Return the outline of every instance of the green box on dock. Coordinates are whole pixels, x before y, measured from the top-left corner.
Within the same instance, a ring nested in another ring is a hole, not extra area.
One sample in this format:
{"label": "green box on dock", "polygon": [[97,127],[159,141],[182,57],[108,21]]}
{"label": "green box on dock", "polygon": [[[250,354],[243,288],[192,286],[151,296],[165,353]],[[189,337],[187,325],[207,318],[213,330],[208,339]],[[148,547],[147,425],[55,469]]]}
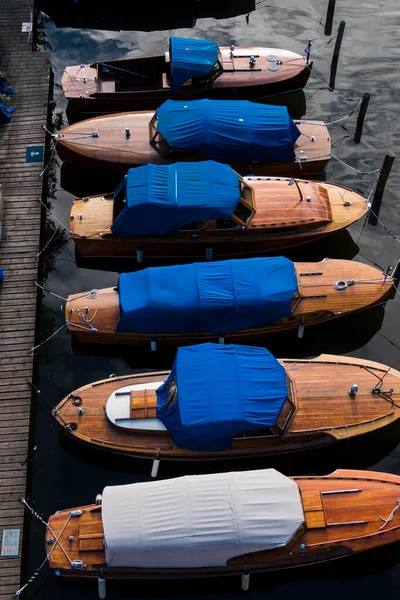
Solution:
{"label": "green box on dock", "polygon": [[44,145],[37,145],[35,146],[28,146],[26,149],[26,162],[43,162],[44,160]]}

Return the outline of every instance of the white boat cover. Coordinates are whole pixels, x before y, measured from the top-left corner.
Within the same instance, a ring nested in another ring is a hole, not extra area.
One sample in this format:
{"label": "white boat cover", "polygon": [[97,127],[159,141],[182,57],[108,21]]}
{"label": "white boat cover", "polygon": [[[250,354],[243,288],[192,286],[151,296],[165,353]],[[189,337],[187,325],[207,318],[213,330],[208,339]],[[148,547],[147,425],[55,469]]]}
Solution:
{"label": "white boat cover", "polygon": [[107,565],[118,567],[167,568],[195,568],[213,566],[225,566],[229,559],[243,554],[276,548],[286,545],[304,521],[304,517],[299,489],[296,483],[273,469],[182,477],[176,479],[109,487],[103,490],[102,511]]}

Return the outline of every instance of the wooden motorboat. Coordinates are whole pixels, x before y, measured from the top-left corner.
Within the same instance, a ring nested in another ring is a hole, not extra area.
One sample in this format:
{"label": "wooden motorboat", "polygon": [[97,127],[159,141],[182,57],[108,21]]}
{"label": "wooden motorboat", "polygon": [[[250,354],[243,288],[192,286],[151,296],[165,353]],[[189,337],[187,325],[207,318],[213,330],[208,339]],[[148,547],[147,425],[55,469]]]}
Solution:
{"label": "wooden motorboat", "polygon": [[290,51],[273,48],[247,47],[219,47],[215,42],[197,39],[170,37],[169,51],[163,55],[96,62],[89,65],[82,64],[66,67],[61,82],[64,95],[82,114],[93,114],[154,109],[168,99],[194,99],[201,98],[224,99],[260,99],[276,94],[302,89],[308,81],[312,66],[309,55],[300,55]]}
{"label": "wooden motorboat", "polygon": [[151,2],[141,5],[139,10],[128,10],[124,0],[114,0],[111,12],[109,5],[94,2],[94,0],[60,0],[55,4],[53,0],[38,0],[35,6],[47,14],[57,27],[64,27],[84,29],[96,29],[122,31],[155,31],[194,27],[198,18],[205,18],[226,19],[257,10],[255,0],[237,0],[230,2],[223,0],[175,0],[167,3]]}
{"label": "wooden motorboat", "polygon": [[70,295],[64,309],[68,328],[75,337],[85,343],[138,344],[183,346],[206,341],[247,342],[256,337],[298,329],[300,336],[305,327],[320,323],[386,302],[395,293],[392,279],[374,267],[354,261],[330,259],[315,263],[293,263],[287,259],[279,257],[245,259],[146,269],[132,273],[120,275],[118,287],[96,290]]}
{"label": "wooden motorboat", "polygon": [[[53,410],[53,416],[74,439],[99,448],[136,457],[194,461],[237,458],[288,453],[327,446],[377,430],[400,418],[400,372],[379,363],[362,359],[325,355],[310,360],[282,359],[278,362],[263,348],[204,344],[179,349],[172,372],[146,373],[110,378],[85,385],[65,397]],[[175,424],[176,412],[185,413],[184,423]],[[204,420],[202,427],[193,427],[193,421],[199,422],[199,410]],[[237,419],[240,404],[241,418],[247,420],[239,425]],[[204,442],[204,426],[208,437]],[[169,415],[165,405],[173,410]],[[282,390],[276,394],[278,384]],[[231,421],[236,421],[230,431]]]}
{"label": "wooden motorboat", "polygon": [[194,161],[211,159],[230,164],[240,175],[294,175],[302,177],[322,172],[330,158],[331,144],[328,129],[322,121],[292,121],[285,106],[272,106],[245,101],[201,100],[183,102],[168,100],[154,112],[142,111],[121,113],[84,120],[64,128],[53,136],[58,154],[63,160],[93,167],[114,169],[125,173],[127,168],[150,164],[170,164],[177,161]]}
{"label": "wooden motorboat", "polygon": [[99,503],[60,511],[49,517],[45,546],[50,568],[57,569],[57,575],[79,579],[100,577],[99,585],[104,589],[105,579],[187,578],[217,576],[278,570],[329,561],[400,540],[400,513],[397,509],[400,490],[400,476],[387,473],[340,469],[326,476],[285,477],[273,469],[266,470],[194,476],[105,488]]}
{"label": "wooden motorboat", "polygon": [[[75,199],[70,211],[70,229],[76,247],[82,257],[133,257],[138,253],[147,260],[155,258],[172,259],[183,257],[187,259],[203,259],[211,254],[218,259],[257,254],[310,242],[347,227],[366,213],[368,208],[366,200],[358,194],[342,186],[322,182],[274,177],[239,177],[229,166],[207,161],[195,163],[177,163],[173,165],[158,166],[154,173],[151,165],[130,170],[115,193]],[[176,177],[178,186],[169,185]],[[166,205],[168,210],[168,226],[166,226]],[[160,174],[165,174],[160,187]]]}

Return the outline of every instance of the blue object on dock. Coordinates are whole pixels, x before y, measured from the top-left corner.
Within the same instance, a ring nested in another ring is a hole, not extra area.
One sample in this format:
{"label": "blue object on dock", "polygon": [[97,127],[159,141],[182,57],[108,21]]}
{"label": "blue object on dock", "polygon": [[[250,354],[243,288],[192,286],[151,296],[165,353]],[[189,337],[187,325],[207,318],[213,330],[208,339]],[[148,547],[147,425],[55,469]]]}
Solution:
{"label": "blue object on dock", "polygon": [[12,114],[16,109],[14,108],[5,106],[3,102],[0,99],[0,123],[8,122],[11,120]]}
{"label": "blue object on dock", "polygon": [[283,161],[295,158],[294,145],[301,132],[290,116],[286,106],[271,106],[248,101],[220,100],[205,100],[179,101],[167,100],[157,110],[157,131],[162,137],[171,149],[190,150],[215,160],[236,160],[248,162]]}
{"label": "blue object on dock", "polygon": [[2,268],[0,268],[0,282],[4,280],[4,272]]}
{"label": "blue object on dock", "polygon": [[27,146],[26,151],[26,162],[30,163],[35,162],[43,162],[44,160],[44,145],[37,145],[35,146]]}

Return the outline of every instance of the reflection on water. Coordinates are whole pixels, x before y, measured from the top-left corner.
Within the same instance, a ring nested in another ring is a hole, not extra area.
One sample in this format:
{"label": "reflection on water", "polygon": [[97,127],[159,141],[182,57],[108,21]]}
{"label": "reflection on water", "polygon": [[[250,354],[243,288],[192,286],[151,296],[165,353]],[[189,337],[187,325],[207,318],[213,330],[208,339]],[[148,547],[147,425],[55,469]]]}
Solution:
{"label": "reflection on water", "polygon": [[107,4],[94,6],[92,0],[59,0],[55,2],[51,0],[38,0],[37,7],[49,15],[57,27],[89,28],[109,30],[139,30],[146,31],[194,27],[198,18],[212,17],[218,19],[228,18],[255,10],[256,0],[177,0],[168,3],[152,2],[143,3],[139,6],[129,5],[123,0],[114,0],[112,8]]}
{"label": "reflection on water", "polygon": [[[88,449],[67,439],[49,413],[51,408],[69,392],[89,382],[113,374],[122,375],[144,369],[170,369],[175,353],[128,349],[116,357],[114,348],[80,348],[77,354],[72,353],[71,336],[63,329],[37,356],[36,382],[42,393],[35,395],[36,417],[35,443],[37,448],[31,467],[34,475],[31,496],[35,509],[45,517],[58,509],[92,502],[104,486],[151,479],[149,462],[129,461]],[[352,101],[367,91],[372,94],[361,144],[355,145],[340,126],[331,126],[334,154],[359,171],[369,171],[380,166],[385,150],[394,150],[400,142],[398,112],[398,35],[400,16],[396,0],[381,0],[359,3],[343,0],[337,6],[336,28],[340,19],[346,20],[346,30],[339,62],[337,86],[341,96],[322,89],[322,82],[312,77],[305,91],[308,118],[334,120],[349,113],[356,104]],[[257,2],[257,11],[251,14],[248,25],[244,15],[218,21],[211,18],[199,19],[193,29],[145,32],[57,29],[51,21],[40,34],[52,48],[52,63],[57,70],[54,81],[59,84],[64,66],[97,60],[128,57],[165,52],[170,33],[184,36],[209,37],[222,45],[268,45],[302,52],[308,38],[314,39],[313,50],[318,49],[328,41],[318,23],[326,10],[326,0],[312,0],[300,8],[305,14],[289,11],[276,2]],[[296,596],[350,599],[380,595],[391,598],[399,595],[398,545],[325,565],[289,572],[253,576],[249,594],[260,600],[267,595],[272,600]],[[264,342],[279,357],[301,357],[327,353],[342,353],[391,364],[400,358],[400,351],[387,340],[400,344],[400,324],[397,298],[382,307],[307,330],[302,341],[294,335],[276,336]],[[317,456],[306,454],[280,461],[278,465],[285,473],[323,473],[339,467],[370,468],[400,474],[399,428],[394,426],[359,442],[343,443]],[[119,271],[135,268],[135,264],[112,261],[76,265],[74,247],[59,230],[45,254],[45,286],[63,297],[75,291],[115,285]],[[326,256],[376,262],[383,267],[396,262],[400,248],[382,227],[365,226],[359,221],[345,232],[287,253],[294,260],[320,260]],[[112,599],[131,597],[142,598],[227,596],[234,600],[241,595],[239,578],[190,582],[135,582],[126,586],[108,585],[108,597]],[[65,223],[73,197],[112,191],[119,182],[100,172],[63,165],[61,172],[56,158],[51,175],[51,202],[54,215]],[[51,572],[45,571],[25,591],[25,597],[66,600],[73,594],[76,600],[97,598],[97,587],[61,583]],[[395,163],[386,191],[380,216],[393,232],[400,234],[399,163]],[[376,174],[363,175],[332,159],[326,173],[326,179],[369,193]],[[62,300],[44,295],[37,328],[42,340],[63,324]],[[30,526],[28,571],[29,577],[44,558],[44,531],[34,522]],[[315,73],[324,80],[328,80],[332,43],[315,54]],[[207,470],[208,466],[168,465],[161,463],[160,477]],[[239,464],[212,465],[214,469],[255,468],[267,465],[266,461],[254,460]],[[59,128],[66,106],[56,85],[54,93],[56,104],[54,112]],[[126,26],[126,13],[112,10],[108,21],[121,19],[118,28]],[[354,131],[356,115],[343,123],[350,132]],[[58,228],[47,223],[47,234],[51,236]]]}

